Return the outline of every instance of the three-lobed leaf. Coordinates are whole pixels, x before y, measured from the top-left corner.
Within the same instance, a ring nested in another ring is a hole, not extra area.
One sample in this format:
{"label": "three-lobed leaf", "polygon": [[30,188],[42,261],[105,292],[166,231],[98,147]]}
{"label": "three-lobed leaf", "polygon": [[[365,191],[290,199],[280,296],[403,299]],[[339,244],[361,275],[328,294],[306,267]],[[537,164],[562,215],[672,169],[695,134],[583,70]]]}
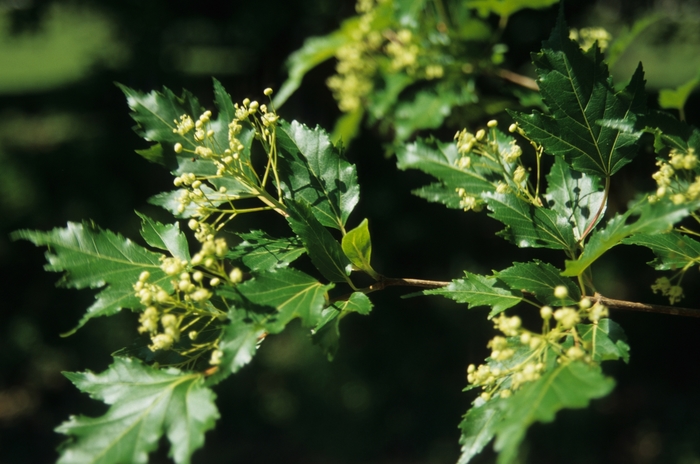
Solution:
{"label": "three-lobed leaf", "polygon": [[156,449],[162,436],[167,436],[170,446],[169,454],[176,463],[190,463],[193,452],[203,445],[205,432],[213,427],[220,415],[214,403],[215,394],[204,385],[202,375],[183,372],[173,368],[162,370],[152,368],[135,359],[117,357],[108,370],[100,374],[90,372],[65,374],[81,391],[89,393],[92,398],[104,401],[111,406],[103,416],[93,418],[81,416],[72,417],[55,430],[72,438],[62,446],[59,464],[85,462],[105,464],[138,463],[148,463],[148,453]]}
{"label": "three-lobed leaf", "polygon": [[543,99],[551,114],[547,115],[537,112],[530,115],[512,112],[512,116],[529,138],[543,146],[546,152],[563,157],[574,169],[604,176],[611,176],[637,155],[636,144],[642,134],[600,125],[597,121],[611,119],[634,122],[638,114],[646,112],[643,71],[639,66],[627,87],[619,92],[615,92],[600,49],[595,45],[585,53],[568,36],[568,31],[561,16],[549,40],[545,42],[543,51],[533,56],[539,78],[538,82]]}

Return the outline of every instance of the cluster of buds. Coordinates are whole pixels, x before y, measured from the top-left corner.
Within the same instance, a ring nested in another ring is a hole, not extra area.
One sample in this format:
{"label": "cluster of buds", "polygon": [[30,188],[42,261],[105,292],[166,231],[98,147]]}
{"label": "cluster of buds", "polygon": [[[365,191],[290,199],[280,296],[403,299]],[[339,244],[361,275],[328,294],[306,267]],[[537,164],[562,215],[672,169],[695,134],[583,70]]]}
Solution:
{"label": "cluster of buds", "polygon": [[414,38],[412,32],[407,29],[401,29],[394,34],[389,35],[390,39],[385,47],[385,51],[391,60],[390,65],[392,70],[397,71],[406,70],[409,75],[415,73],[417,66],[418,56],[420,49],[417,43],[414,42]]}
{"label": "cluster of buds", "polygon": [[456,188],[455,191],[460,198],[460,206],[465,212],[471,210],[478,212],[483,209],[483,201],[479,198],[466,192],[465,188]]}
{"label": "cluster of buds", "polygon": [[674,204],[681,204],[687,201],[691,201],[700,197],[700,176],[696,176],[696,169],[698,166],[698,159],[696,154],[694,148],[690,147],[684,152],[674,148],[669,152],[668,160],[660,159],[657,162],[658,170],[652,174],[652,178],[656,181],[657,189],[654,195],[650,195],[649,200],[655,202],[664,197],[669,197]]}
{"label": "cluster of buds", "polygon": [[[577,360],[588,362],[593,358],[590,344],[582,341],[577,331],[577,326],[584,318],[596,324],[602,318],[608,315],[607,308],[584,297],[575,308],[566,306],[555,309],[549,306],[540,307],[540,315],[543,321],[542,333],[536,333],[523,328],[521,319],[516,316],[509,317],[502,313],[493,320],[496,329],[503,334],[492,338],[488,343],[491,353],[486,363],[478,366],[470,365],[467,370],[467,380],[473,386],[482,388],[481,399],[487,401],[495,396],[506,398],[525,384],[539,379],[546,370],[548,356],[555,354],[557,363],[566,363]],[[564,301],[569,297],[566,286],[557,286],[554,290],[555,298]],[[569,347],[570,339],[575,342]]]}

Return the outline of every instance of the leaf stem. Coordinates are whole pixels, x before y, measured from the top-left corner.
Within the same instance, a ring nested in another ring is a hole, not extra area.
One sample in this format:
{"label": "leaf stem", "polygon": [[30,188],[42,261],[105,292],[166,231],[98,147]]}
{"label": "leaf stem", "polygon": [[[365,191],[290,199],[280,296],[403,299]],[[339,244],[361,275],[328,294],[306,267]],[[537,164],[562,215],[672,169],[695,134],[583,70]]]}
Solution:
{"label": "leaf stem", "polygon": [[604,196],[601,202],[600,207],[578,241],[582,244],[587,236],[592,230],[598,221],[599,218],[605,209],[607,202],[610,189],[610,176],[606,176],[606,181],[604,191]]}

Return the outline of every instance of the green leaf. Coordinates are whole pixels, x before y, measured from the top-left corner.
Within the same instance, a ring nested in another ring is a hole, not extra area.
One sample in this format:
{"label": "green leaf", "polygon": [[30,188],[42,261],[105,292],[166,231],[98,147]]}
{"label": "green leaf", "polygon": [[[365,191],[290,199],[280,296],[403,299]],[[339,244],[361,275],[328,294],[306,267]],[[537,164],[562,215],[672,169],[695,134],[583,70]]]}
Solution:
{"label": "green leaf", "polygon": [[287,219],[292,229],[299,237],[304,244],[308,254],[316,268],[322,273],[324,277],[333,282],[347,282],[351,267],[351,263],[345,255],[339,243],[335,240],[327,229],[323,227],[313,214],[310,206],[303,199],[301,203],[288,200],[286,204],[289,215]]}
{"label": "green leaf", "polygon": [[151,162],[158,164],[165,165],[166,163],[164,156],[162,144],[158,143],[152,145],[146,149],[139,149],[135,150],[137,154],[141,155],[142,157]]}
{"label": "green leaf", "polygon": [[629,361],[629,352],[630,348],[626,341],[627,339],[623,330],[618,324],[608,318],[604,318],[599,320],[597,324],[581,324],[577,325],[577,329],[583,341],[592,345],[594,361],[616,360],[621,359],[627,364]]}
{"label": "green leaf", "polygon": [[189,248],[186,236],[180,231],[178,222],[168,225],[164,225],[143,214],[135,212],[142,220],[141,234],[148,245],[159,249],[169,251],[171,255],[185,261],[189,261],[190,257]]}
{"label": "green leaf", "polygon": [[[305,273],[291,268],[285,268],[272,271],[255,272],[253,279],[240,284],[237,289],[246,299],[257,305],[272,307],[277,311],[269,317],[265,325],[268,331],[272,333],[280,333],[292,319],[299,317],[304,327],[315,327],[321,319],[322,310],[326,304],[327,296],[326,294],[334,285],[324,285]],[[225,295],[219,290],[218,294]]]}
{"label": "green leaf", "polygon": [[51,249],[45,254],[49,264],[44,269],[54,272],[66,272],[58,284],[76,289],[106,287],[96,295],[96,301],[87,310],[75,329],[67,334],[71,334],[81,327],[90,319],[94,317],[113,315],[123,308],[137,309],[142,307],[132,287],[137,281],[141,272],[147,269],[151,274],[149,282],[161,285],[165,289],[170,290],[170,278],[164,274],[160,267],[161,254],[154,253],[111,231],[103,231],[93,224],[86,222],[81,224],[68,222],[66,229],[56,228],[49,232],[22,230],[12,233],[13,239],[26,239],[38,246],[47,246]]}
{"label": "green leaf", "polygon": [[356,228],[349,231],[342,239],[342,249],[345,255],[356,268],[366,272],[374,278],[378,278],[378,274],[373,269],[370,264],[371,260],[372,245],[368,227],[368,220],[364,219]]}
{"label": "green leaf", "polygon": [[[149,198],[148,202],[154,205],[162,207],[178,218],[184,219],[198,216],[197,211],[197,203],[191,202],[186,206],[182,212],[179,211],[180,199],[189,190],[183,189],[179,189],[168,192],[163,192],[154,196]],[[237,193],[248,192],[234,180],[228,181],[221,179],[216,179],[214,183],[217,188],[221,186],[226,186],[228,190],[224,194],[203,183],[200,188],[207,198],[209,203],[213,206],[218,206],[230,200],[231,196]],[[200,171],[197,175],[206,175]]]}
{"label": "green leaf", "polygon": [[507,239],[522,248],[527,247],[561,249],[568,251],[571,256],[577,248],[577,243],[567,219],[554,211],[543,207],[536,207],[512,194],[485,193],[481,196],[486,202],[490,211],[490,216],[504,223],[508,227],[499,233]]}
{"label": "green leaf", "polygon": [[[537,259],[532,262],[526,263],[514,263],[514,265],[496,274],[498,278],[506,283],[509,287],[533,293],[540,302],[547,305],[569,305],[576,304],[581,299],[580,290],[570,278],[562,277],[559,269],[547,263],[542,262]],[[568,289],[569,297],[563,300],[560,300],[554,297],[554,288],[562,284]]]}
{"label": "green leaf", "polygon": [[343,144],[341,145],[347,147],[352,140],[357,136],[360,130],[360,126],[365,112],[363,107],[359,107],[352,111],[344,114],[339,117],[334,126],[331,136],[331,141],[336,145]]}
{"label": "green leaf", "polygon": [[563,157],[576,170],[610,177],[637,155],[636,144],[641,134],[598,125],[598,121],[612,119],[634,122],[636,115],[646,111],[643,72],[640,65],[636,71],[627,87],[619,92],[615,92],[602,54],[596,45],[584,53],[575,42],[570,39],[561,14],[559,20],[544,48],[534,59],[539,77],[538,81],[544,102],[551,112],[551,116],[536,112],[530,115],[510,113],[530,139],[542,145],[547,153]]}
{"label": "green leaf", "polygon": [[[547,207],[566,219],[572,228],[576,241],[581,240],[583,234],[590,225],[594,217],[604,200],[604,193],[598,177],[570,169],[562,158],[557,157],[547,177],[548,186],[545,198]],[[603,218],[604,209],[598,217],[597,223]]]}
{"label": "green leaf", "polygon": [[[467,192],[474,195],[479,195],[483,192],[495,191],[494,185],[486,178],[485,174],[472,169],[463,169],[458,166],[458,161],[461,156],[457,150],[456,143],[441,143],[431,144],[426,141],[420,140],[414,143],[397,147],[397,165],[400,170],[413,169],[418,169],[439,179],[446,188],[445,196],[451,190],[454,197],[458,199],[455,189],[462,188]],[[441,202],[445,202],[442,195],[440,195]]]}
{"label": "green leaf", "polygon": [[[286,66],[289,71],[289,76],[277,92],[273,101],[273,105],[277,108],[281,107],[292,94],[298,89],[305,74],[309,71],[325,61],[334,57],[338,49],[350,41],[349,36],[342,28],[328,35],[320,37],[311,37],[306,40],[300,49],[291,54],[287,60]],[[346,30],[349,25],[344,25]]]}
{"label": "green leaf", "polygon": [[[594,232],[587,243],[581,256],[575,261],[567,260],[565,270],[561,275],[568,276],[579,276],[601,256],[610,249],[622,242],[622,240],[635,234],[657,234],[669,231],[673,225],[698,208],[698,202],[675,205],[668,200],[662,200],[655,203],[649,203],[645,198],[622,215],[617,215],[611,219],[605,227]],[[635,215],[640,215],[637,220],[628,224],[629,218]]]}
{"label": "green leaf", "polygon": [[414,190],[411,193],[430,202],[441,203],[449,208],[462,210],[464,207],[462,203],[462,199],[456,192],[454,188],[450,188],[440,183],[433,183]]}
{"label": "green leaf", "polygon": [[230,309],[228,315],[229,321],[221,335],[219,347],[223,354],[217,371],[206,379],[207,385],[212,385],[217,383],[237,372],[251,361],[256,352],[260,338],[265,332],[265,326],[260,322],[248,317],[248,312],[240,309]]}
{"label": "green leaf", "polygon": [[522,301],[522,294],[517,290],[512,290],[507,288],[503,288],[503,284],[495,277],[491,277],[474,274],[465,271],[465,278],[461,279],[456,279],[446,287],[423,292],[428,295],[441,295],[447,298],[453,299],[459,303],[467,303],[469,308],[480,306],[488,306],[492,308],[488,317],[490,318]]}
{"label": "green leaf", "polygon": [[687,266],[697,264],[700,260],[700,242],[686,235],[674,231],[666,234],[636,234],[631,237],[622,240],[622,243],[648,247],[657,257],[648,264],[659,270],[671,270],[682,269]]}
{"label": "green leaf", "polygon": [[401,100],[396,106],[394,113],[394,119],[395,141],[399,143],[411,137],[416,131],[424,129],[435,129],[441,127],[446,117],[450,115],[453,107],[477,102],[477,98],[475,94],[469,91],[467,86],[462,86],[458,89],[447,88],[443,85],[439,85],[434,88],[419,91],[411,101]]}
{"label": "green leaf", "polygon": [[676,109],[682,113],[688,98],[698,85],[700,85],[700,74],[699,74],[675,89],[661,89],[659,92],[659,104],[661,108],[668,109]]}
{"label": "green leaf", "polygon": [[73,417],[59,426],[56,431],[70,436],[71,440],[62,446],[59,464],[85,462],[105,464],[112,463],[148,463],[148,453],[157,449],[160,438],[165,434],[170,444],[169,456],[177,463],[189,463],[193,453],[203,445],[205,432],[213,428],[219,414],[214,402],[215,394],[204,386],[202,375],[184,373],[176,369],[156,370],[134,359],[117,357],[108,370],[100,374],[90,372],[65,374],[81,391],[89,393],[91,397],[111,405],[106,414],[97,418]]}
{"label": "green leaf", "polygon": [[338,148],[332,145],[328,134],[319,127],[313,130],[295,121],[291,123],[281,121],[277,134],[279,144],[283,151],[279,161],[280,176],[287,197],[296,200],[305,200],[313,207],[312,212],[324,226],[343,230],[348,217],[359,200],[359,189],[355,167],[345,160]]}
{"label": "green leaf", "polygon": [[614,387],[614,381],[604,376],[598,366],[590,366],[580,361],[561,365],[550,371],[545,373],[536,381],[525,385],[505,401],[503,418],[496,427],[497,436],[494,447],[499,452],[498,463],[503,464],[514,462],[520,444],[524,438],[528,427],[536,422],[546,423],[553,421],[555,414],[565,408],[583,408],[589,405],[590,400],[603,397],[610,393]]}
{"label": "green leaf", "polygon": [[248,232],[237,235],[244,240],[229,253],[227,257],[233,260],[240,259],[248,268],[256,270],[271,270],[278,268],[286,267],[292,262],[302,255],[306,250],[298,237],[276,239],[271,237],[264,232],[259,230]]}
{"label": "green leaf", "polygon": [[358,292],[353,292],[347,300],[338,301],[323,310],[321,320],[318,324],[312,331],[312,340],[314,344],[319,344],[326,354],[329,361],[332,361],[338,351],[340,334],[339,327],[340,320],[348,314],[355,312],[364,315],[368,315],[372,308],[372,304],[370,300],[364,293]]}
{"label": "green leaf", "polygon": [[498,399],[494,399],[487,402],[483,402],[478,406],[474,406],[468,410],[459,426],[461,430],[460,445],[462,445],[461,450],[461,455],[457,464],[466,464],[486,446],[494,436],[498,425],[502,419],[505,413],[502,406],[502,400]]}
{"label": "green leaf", "polygon": [[507,17],[520,10],[528,8],[537,9],[546,8],[557,3],[560,0],[466,0],[465,5],[468,8],[476,9],[481,17],[487,17],[492,13],[500,16]]}

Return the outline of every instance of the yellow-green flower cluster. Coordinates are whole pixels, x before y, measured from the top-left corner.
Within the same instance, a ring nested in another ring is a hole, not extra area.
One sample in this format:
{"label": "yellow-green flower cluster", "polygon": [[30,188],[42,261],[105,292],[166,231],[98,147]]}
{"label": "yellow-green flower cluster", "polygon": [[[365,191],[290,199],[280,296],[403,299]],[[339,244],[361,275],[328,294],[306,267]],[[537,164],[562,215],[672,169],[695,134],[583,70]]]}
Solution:
{"label": "yellow-green flower cluster", "polygon": [[[599,303],[592,303],[589,299],[583,298],[576,307],[565,306],[555,309],[549,306],[540,307],[540,313],[543,323],[542,331],[538,333],[523,328],[521,319],[516,316],[509,317],[502,313],[493,320],[496,329],[503,333],[491,339],[488,343],[491,352],[487,363],[478,366],[470,365],[467,370],[467,379],[470,384],[482,388],[481,399],[486,401],[496,396],[507,398],[524,384],[539,379],[551,362],[566,363],[578,360],[589,362],[593,359],[594,349],[590,343],[583,341],[577,331],[577,326],[582,320],[586,319],[595,324],[608,314],[607,308]],[[559,286],[554,289],[555,298],[562,300],[568,298],[567,287]]]}
{"label": "yellow-green flower cluster", "polygon": [[656,164],[659,169],[651,176],[657,182],[657,189],[654,195],[650,195],[649,201],[655,202],[662,198],[667,197],[675,204],[680,204],[700,198],[700,176],[697,175],[696,170],[698,167],[698,159],[694,149],[690,147],[685,152],[674,148],[669,152],[668,159],[659,159]]}
{"label": "yellow-green flower cluster", "polygon": [[578,30],[574,28],[570,29],[569,38],[578,42],[580,46],[583,50],[587,50],[591,48],[597,40],[599,46],[603,51],[606,50],[613,37],[608,31],[603,28],[598,27],[596,28],[583,28]]}
{"label": "yellow-green flower cluster", "polygon": [[[502,139],[503,135],[497,132],[497,121],[493,120],[487,123],[488,129],[480,129],[474,133],[469,132],[465,129],[456,132],[454,138],[459,156],[455,159],[453,164],[459,169],[467,171],[471,170],[479,177],[486,180],[485,173],[490,171],[501,176],[501,180],[491,181],[496,193],[507,193],[513,191],[518,195],[536,203],[535,199],[529,192],[527,185],[528,173],[521,161],[522,149],[514,139],[505,144]],[[460,206],[465,211],[472,210],[479,211],[483,205],[483,201],[477,196],[467,191],[463,188],[455,188],[455,191],[460,198]],[[517,126],[511,128],[511,132],[517,130]]]}
{"label": "yellow-green flower cluster", "polygon": [[662,295],[669,298],[670,304],[674,304],[680,301],[684,297],[684,293],[683,289],[680,285],[676,284],[674,285],[669,278],[665,277],[657,278],[655,284],[651,286],[654,293],[661,292]]}

